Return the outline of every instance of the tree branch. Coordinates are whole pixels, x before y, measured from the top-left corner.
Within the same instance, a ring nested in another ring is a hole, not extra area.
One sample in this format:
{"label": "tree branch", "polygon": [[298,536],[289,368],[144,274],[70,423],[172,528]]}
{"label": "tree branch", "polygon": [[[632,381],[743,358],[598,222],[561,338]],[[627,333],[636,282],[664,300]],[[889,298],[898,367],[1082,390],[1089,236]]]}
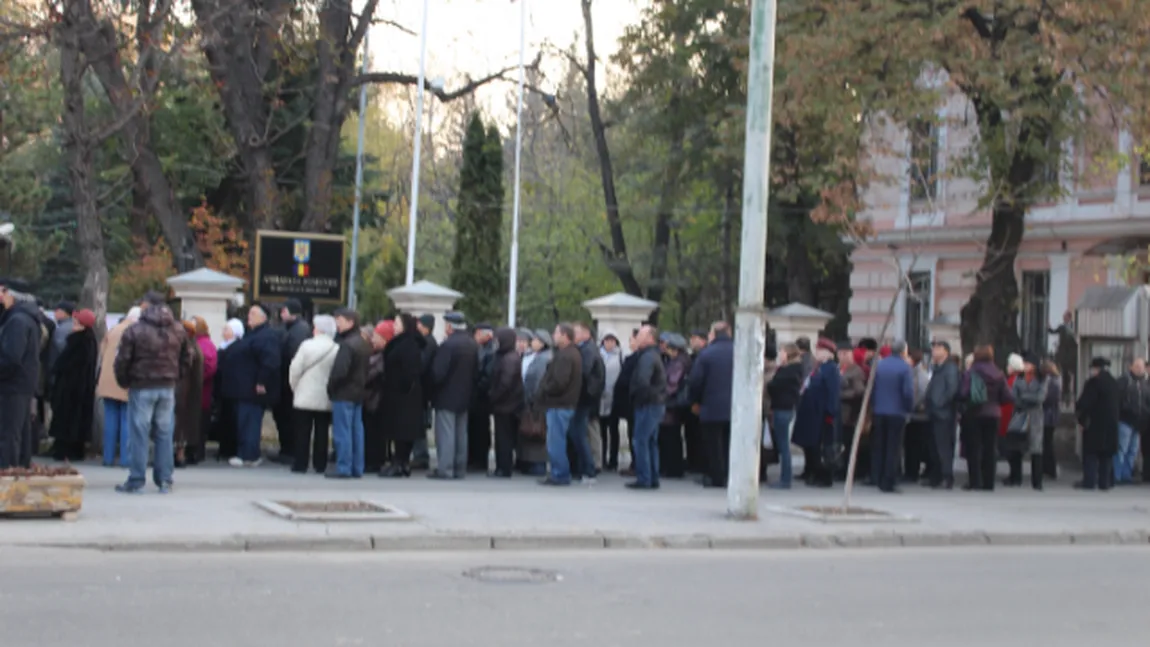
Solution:
{"label": "tree branch", "polygon": [[[479,79],[471,80],[459,88],[449,91],[443,88],[437,88],[432,84],[430,79],[425,78],[424,89],[430,92],[441,101],[448,102],[471,94],[481,87],[498,80],[505,80],[506,75],[517,70],[519,66],[509,66]],[[417,86],[419,82],[418,76],[410,74],[395,72],[374,72],[361,75],[355,78],[352,83],[352,87],[357,87],[366,83]]]}

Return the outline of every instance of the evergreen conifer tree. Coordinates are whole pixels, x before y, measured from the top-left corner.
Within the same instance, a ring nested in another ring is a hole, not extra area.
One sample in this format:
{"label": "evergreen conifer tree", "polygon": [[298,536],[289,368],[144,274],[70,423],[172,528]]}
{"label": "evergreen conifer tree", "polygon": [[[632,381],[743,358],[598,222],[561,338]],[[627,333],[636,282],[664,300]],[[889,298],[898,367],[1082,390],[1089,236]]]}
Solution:
{"label": "evergreen conifer tree", "polygon": [[503,156],[501,135],[494,126],[486,128],[479,114],[473,114],[465,134],[458,201],[458,215],[456,223],[456,245],[451,274],[451,286],[464,294],[459,307],[473,322],[501,320],[505,276],[501,265],[503,193]]}

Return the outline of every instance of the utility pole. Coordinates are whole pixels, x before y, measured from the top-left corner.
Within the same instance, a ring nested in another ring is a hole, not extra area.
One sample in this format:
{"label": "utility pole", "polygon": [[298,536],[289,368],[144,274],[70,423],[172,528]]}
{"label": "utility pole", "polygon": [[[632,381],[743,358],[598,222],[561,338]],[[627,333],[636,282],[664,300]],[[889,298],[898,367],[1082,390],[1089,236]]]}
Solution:
{"label": "utility pole", "polygon": [[728,514],[735,519],[753,520],[758,518],[759,476],[762,424],[766,310],[764,300],[764,287],[767,245],[767,211],[769,194],[773,83],[777,0],[752,0],[747,110],[746,115],[740,274],[734,336],[734,386],[732,401],[730,459],[728,486]]}
{"label": "utility pole", "polygon": [[525,43],[527,12],[527,0],[520,0],[520,21],[517,114],[514,165],[514,185],[512,243],[510,254],[508,308],[508,326],[514,328],[516,324],[517,314],[519,236],[520,218],[522,137],[523,127],[522,120],[525,78]]}
{"label": "utility pole", "polygon": [[422,126],[424,107],[428,21],[430,0],[424,0],[420,34],[421,44],[415,119],[415,132],[413,138],[413,155],[408,237],[405,284],[409,286],[413,284],[414,278],[420,178]]}
{"label": "utility pole", "polygon": [[[358,270],[359,240],[361,223],[361,208],[363,189],[363,161],[365,142],[366,92],[366,84],[360,84],[355,184],[353,211],[353,225],[350,267],[347,294],[348,307],[354,310],[357,306],[357,298],[356,285]],[[363,46],[363,60],[361,66],[361,74],[367,74],[369,52],[368,43],[369,31],[364,33]]]}

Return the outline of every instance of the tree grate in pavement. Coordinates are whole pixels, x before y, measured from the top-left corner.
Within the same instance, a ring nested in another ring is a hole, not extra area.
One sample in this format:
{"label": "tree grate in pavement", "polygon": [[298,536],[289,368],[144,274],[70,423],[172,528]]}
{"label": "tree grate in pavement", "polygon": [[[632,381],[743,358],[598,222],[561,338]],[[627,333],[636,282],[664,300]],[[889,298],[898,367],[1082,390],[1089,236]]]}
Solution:
{"label": "tree grate in pavement", "polygon": [[559,582],[562,578],[556,571],[542,569],[519,567],[484,566],[465,570],[463,576],[480,582],[502,584],[539,584]]}
{"label": "tree grate in pavement", "polygon": [[349,521],[394,521],[411,520],[411,515],[396,507],[372,501],[362,500],[307,501],[276,501],[266,500],[256,502],[256,506],[272,514],[291,521],[309,521],[326,522]]}

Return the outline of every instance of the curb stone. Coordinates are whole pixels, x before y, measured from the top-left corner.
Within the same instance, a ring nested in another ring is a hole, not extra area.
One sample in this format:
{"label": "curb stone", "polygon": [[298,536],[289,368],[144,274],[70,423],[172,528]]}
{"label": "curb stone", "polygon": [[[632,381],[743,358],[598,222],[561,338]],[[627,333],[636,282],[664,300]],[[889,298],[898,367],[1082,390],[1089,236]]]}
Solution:
{"label": "curb stone", "polygon": [[932,533],[928,532],[809,534],[754,536],[669,535],[663,536],[621,535],[595,533],[538,535],[520,534],[497,535],[447,534],[384,536],[293,536],[289,535],[237,536],[214,539],[160,539],[144,541],[106,540],[91,542],[12,543],[6,546],[84,549],[111,552],[211,553],[236,552],[338,552],[375,551],[384,552],[437,551],[622,550],[779,550],[812,549],[929,548],[975,546],[1017,547],[1022,546],[1102,546],[1109,545],[1150,546],[1150,530],[1111,531],[986,533],[982,532]]}

